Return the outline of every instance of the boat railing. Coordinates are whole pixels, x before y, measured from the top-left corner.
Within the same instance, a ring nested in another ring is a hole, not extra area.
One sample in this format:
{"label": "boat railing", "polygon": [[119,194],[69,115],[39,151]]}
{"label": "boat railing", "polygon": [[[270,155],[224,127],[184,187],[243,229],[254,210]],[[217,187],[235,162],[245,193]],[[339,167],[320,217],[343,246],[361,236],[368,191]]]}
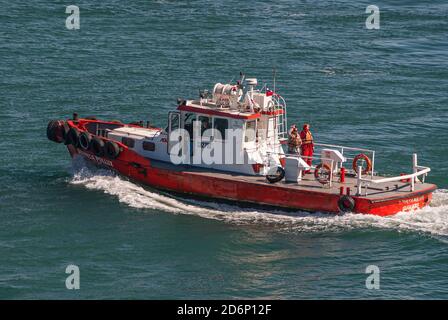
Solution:
{"label": "boat railing", "polygon": [[[419,181],[418,177],[421,177],[421,182],[425,182],[426,177],[431,170],[429,167],[418,165],[417,154],[413,154],[412,159],[412,173],[408,174],[403,174],[398,176],[375,179],[373,170],[374,166],[374,159],[375,151],[367,149],[341,146],[329,144],[320,144],[319,142],[318,146],[325,147],[339,148],[342,155],[343,152],[348,150],[366,153],[370,153],[372,158],[372,168],[368,174],[363,173],[364,170],[362,166],[358,166],[354,172],[356,175],[357,182],[356,186],[357,190],[356,195],[367,195],[367,191],[370,184],[378,185],[398,181],[405,182],[409,182],[411,192],[415,191],[415,183]],[[270,160],[273,159],[272,155],[277,155],[277,157],[295,157],[305,159],[311,159],[321,164],[324,161],[331,164],[331,171],[329,183],[330,187],[332,185],[334,172],[338,165],[342,167],[342,163],[337,162],[332,159],[323,157],[318,153],[316,153],[312,156],[306,156],[298,154],[267,152],[266,157],[268,167],[272,166]],[[317,166],[310,165],[311,169],[315,169]],[[364,194],[362,191],[364,186]],[[346,159],[350,159],[348,156]]]}
{"label": "boat railing", "polygon": [[[319,164],[324,162],[328,164],[329,162],[330,170],[330,174],[328,182],[328,184],[323,184],[322,187],[329,186],[327,187],[332,187],[333,182],[333,178],[334,172],[336,168],[336,163],[333,159],[329,158],[323,157],[320,155],[306,156],[298,154],[284,153],[280,154],[275,152],[268,152],[266,153],[266,157],[264,160],[265,164],[269,169],[272,165],[271,161],[272,162],[273,160],[272,155],[277,155],[277,156],[281,155],[283,157],[292,157],[300,159],[300,158],[306,160],[310,159],[313,160],[320,160]],[[314,169],[312,170],[316,169],[316,166],[311,164],[309,170]],[[276,164],[275,162],[274,165]]]}
{"label": "boat railing", "polygon": [[370,184],[381,184],[398,181],[410,181],[410,190],[411,192],[415,190],[415,183],[418,181],[418,177],[422,176],[422,182],[424,183],[427,175],[431,170],[429,167],[419,166],[417,160],[417,154],[414,153],[412,157],[412,165],[413,173],[409,174],[391,177],[387,177],[379,179],[373,179],[373,177],[367,178],[362,178],[362,167],[358,167],[357,178],[357,195],[362,195],[362,188],[364,185],[364,195],[367,195],[367,189]]}
{"label": "boat railing", "polygon": [[274,108],[281,111],[277,116],[277,128],[278,136],[280,141],[286,141],[288,138],[287,114],[286,106],[286,102],[282,96],[275,94],[272,96],[272,100],[274,104]]}
{"label": "boat railing", "polygon": [[[371,169],[369,173],[372,179],[374,175],[375,163],[375,150],[367,149],[363,148],[349,147],[340,145],[330,144],[318,143],[314,143],[315,146],[327,148],[333,148],[338,149],[345,158],[347,160],[354,160],[354,155],[353,157],[347,156],[347,151],[362,153],[367,153],[365,154],[370,155],[371,163]],[[343,165],[341,162],[341,166]]]}

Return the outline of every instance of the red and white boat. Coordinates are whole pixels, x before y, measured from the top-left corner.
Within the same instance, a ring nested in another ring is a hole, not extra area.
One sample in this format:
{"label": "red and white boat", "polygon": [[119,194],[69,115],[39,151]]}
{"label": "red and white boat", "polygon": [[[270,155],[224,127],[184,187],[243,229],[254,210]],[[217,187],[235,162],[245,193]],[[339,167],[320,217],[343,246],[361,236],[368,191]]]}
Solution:
{"label": "red and white boat", "polygon": [[179,100],[177,110],[168,113],[168,125],[166,129],[156,128],[142,122],[126,124],[115,121],[104,121],[93,118],[80,118],[75,113],[72,119],[50,121],[47,128],[47,135],[50,140],[66,145],[72,157],[79,155],[98,165],[107,167],[131,179],[152,187],[174,192],[203,197],[302,210],[334,213],[351,212],[384,216],[403,211],[411,211],[428,205],[437,186],[424,181],[431,168],[418,165],[416,153],[412,157],[411,173],[398,176],[380,176],[375,170],[375,151],[358,148],[316,143],[311,168],[305,161],[307,157],[296,154],[286,154],[283,149],[288,137],[286,103],[281,96],[265,87],[257,89],[257,79],[247,79],[243,77],[235,84],[216,84],[212,92],[203,91],[197,100]]}

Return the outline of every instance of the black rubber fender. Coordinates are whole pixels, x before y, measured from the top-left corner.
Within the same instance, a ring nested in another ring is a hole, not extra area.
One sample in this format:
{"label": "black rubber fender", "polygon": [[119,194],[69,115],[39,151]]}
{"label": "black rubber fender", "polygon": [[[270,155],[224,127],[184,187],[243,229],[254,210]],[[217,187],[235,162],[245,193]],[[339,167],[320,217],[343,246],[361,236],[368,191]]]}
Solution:
{"label": "black rubber fender", "polygon": [[120,148],[117,143],[116,143],[112,141],[107,141],[105,145],[105,153],[106,157],[112,160],[117,158],[119,156],[120,152]]}
{"label": "black rubber fender", "polygon": [[105,144],[103,140],[97,137],[93,137],[90,142],[90,150],[97,156],[101,157],[104,155],[105,151]]}
{"label": "black rubber fender", "polygon": [[353,211],[355,207],[355,201],[352,197],[347,195],[344,195],[340,197],[338,201],[338,206],[341,212],[353,212]]}
{"label": "black rubber fender", "polygon": [[282,180],[285,176],[285,171],[282,167],[278,166],[275,171],[274,173],[270,173],[266,175],[266,178],[269,183],[276,183]]}
{"label": "black rubber fender", "polygon": [[68,130],[69,129],[67,124],[62,120],[52,120],[48,123],[46,132],[47,134],[47,138],[52,141],[57,143],[61,143],[65,141]]}
{"label": "black rubber fender", "polygon": [[92,139],[90,134],[87,132],[82,132],[79,137],[79,144],[80,148],[84,150],[85,151],[89,150],[90,146],[91,139]]}
{"label": "black rubber fender", "polygon": [[62,134],[62,138],[65,145],[67,143],[65,143],[67,139],[68,132],[70,128],[66,121],[63,121]]}
{"label": "black rubber fender", "polygon": [[66,144],[71,144],[75,147],[78,147],[79,141],[79,137],[80,133],[79,132],[76,128],[72,127],[73,128],[70,128],[66,136],[65,143]]}
{"label": "black rubber fender", "polygon": [[62,141],[61,139],[60,142],[57,136],[57,131],[60,125],[60,121],[58,120],[52,120],[48,123],[46,132],[47,136],[48,139],[57,143],[63,142]]}

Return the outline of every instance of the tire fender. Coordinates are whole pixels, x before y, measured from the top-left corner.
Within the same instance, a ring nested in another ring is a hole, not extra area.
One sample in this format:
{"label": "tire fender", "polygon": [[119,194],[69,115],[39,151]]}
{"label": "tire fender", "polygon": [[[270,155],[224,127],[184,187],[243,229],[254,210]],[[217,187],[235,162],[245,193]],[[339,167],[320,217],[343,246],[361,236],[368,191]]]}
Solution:
{"label": "tire fender", "polygon": [[104,155],[105,151],[105,144],[103,140],[97,137],[93,137],[90,142],[90,144],[89,148],[96,156],[101,157]]}
{"label": "tire fender", "polygon": [[119,156],[120,152],[120,148],[117,143],[116,143],[112,141],[107,141],[105,145],[105,153],[106,157],[112,160],[116,159]]}
{"label": "tire fender", "polygon": [[89,150],[90,146],[91,139],[92,139],[90,134],[86,132],[82,132],[79,137],[79,144],[80,148],[84,150],[85,151]]}
{"label": "tire fender", "polygon": [[78,147],[79,141],[79,137],[80,133],[79,132],[76,128],[72,127],[73,128],[70,128],[66,136],[65,143],[66,145],[71,144],[75,147]]}
{"label": "tire fender", "polygon": [[64,142],[68,128],[64,120],[51,120],[48,124],[46,134],[47,132],[47,137],[48,139],[57,143],[61,143]]}
{"label": "tire fender", "polygon": [[340,197],[338,201],[338,207],[341,212],[353,212],[353,211],[355,207],[355,201],[352,197],[347,195],[344,195]]}
{"label": "tire fender", "polygon": [[275,183],[280,181],[284,178],[285,174],[285,170],[281,167],[279,165],[276,169],[275,173],[270,173],[266,175],[266,178],[269,183]]}

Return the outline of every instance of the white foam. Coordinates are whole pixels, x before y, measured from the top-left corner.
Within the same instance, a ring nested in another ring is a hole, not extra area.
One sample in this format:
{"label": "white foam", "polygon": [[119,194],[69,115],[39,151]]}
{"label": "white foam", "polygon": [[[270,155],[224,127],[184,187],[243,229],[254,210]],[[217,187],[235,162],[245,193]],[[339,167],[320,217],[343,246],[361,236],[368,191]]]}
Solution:
{"label": "white foam", "polygon": [[106,170],[88,168],[75,159],[73,177],[69,183],[82,186],[92,190],[99,190],[115,197],[122,203],[134,208],[160,210],[171,213],[193,215],[205,218],[240,224],[269,224],[278,229],[299,232],[306,232],[339,231],[358,228],[370,228],[391,229],[399,231],[406,231],[419,232],[443,237],[448,236],[448,190],[444,189],[435,191],[431,205],[420,210],[410,213],[401,213],[388,217],[382,217],[349,213],[350,214],[339,215],[320,213],[309,213],[298,211],[293,213],[279,210],[247,209],[232,205],[205,201],[192,200],[176,197],[157,191],[151,191],[137,184],[131,182]]}

